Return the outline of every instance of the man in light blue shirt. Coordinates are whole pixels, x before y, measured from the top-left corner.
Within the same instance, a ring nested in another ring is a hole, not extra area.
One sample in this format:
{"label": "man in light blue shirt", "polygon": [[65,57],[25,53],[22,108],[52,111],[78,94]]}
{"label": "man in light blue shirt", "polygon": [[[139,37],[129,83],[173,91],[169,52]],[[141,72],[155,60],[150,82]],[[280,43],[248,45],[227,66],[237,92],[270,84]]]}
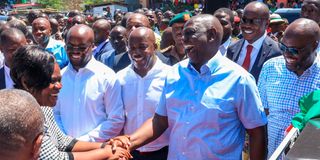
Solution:
{"label": "man in light blue shirt", "polygon": [[204,14],[193,17],[185,24],[183,32],[183,40],[186,52],[189,58],[177,64],[168,73],[159,105],[153,118],[149,119],[138,129],[133,134],[114,138],[113,145],[119,145],[124,148],[128,143],[129,149],[134,149],[150,142],[158,137],[168,128],[170,132],[169,149],[168,160],[184,159],[241,159],[241,152],[243,147],[246,129],[250,137],[250,159],[265,159],[266,143],[265,125],[267,121],[253,76],[236,64],[221,55],[218,50],[222,39],[222,27],[219,21],[211,15]]}

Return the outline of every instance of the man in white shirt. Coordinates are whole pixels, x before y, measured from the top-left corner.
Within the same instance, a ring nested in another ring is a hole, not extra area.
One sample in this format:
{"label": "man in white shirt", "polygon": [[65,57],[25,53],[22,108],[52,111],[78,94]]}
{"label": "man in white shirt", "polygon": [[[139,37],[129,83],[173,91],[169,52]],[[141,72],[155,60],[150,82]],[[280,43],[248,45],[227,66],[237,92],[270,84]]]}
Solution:
{"label": "man in white shirt", "polygon": [[[121,86],[124,106],[126,118],[126,122],[124,128],[124,134],[131,134],[148,119],[154,115],[156,108],[159,103],[167,72],[170,68],[159,59],[155,54],[157,46],[155,42],[155,37],[151,29],[143,27],[140,27],[131,32],[129,39],[129,55],[131,58],[131,65],[117,73]],[[132,152],[132,154],[135,160],[160,160],[167,159],[168,149],[168,132],[166,132],[156,140]]]}
{"label": "man in white shirt", "polygon": [[119,134],[123,128],[124,120],[123,104],[121,98],[121,88],[114,72],[109,68],[100,62],[97,61],[92,55],[92,50],[94,39],[94,34],[91,28],[83,24],[79,24],[72,27],[68,32],[67,37],[66,48],[70,62],[67,67],[62,70],[62,83],[64,87],[60,91],[57,104],[54,110],[56,120],[61,129],[68,135],[84,141],[104,141],[113,137]]}
{"label": "man in white shirt", "polygon": [[22,46],[27,44],[27,41],[25,35],[19,30],[15,28],[10,28],[1,32],[0,39],[0,49],[3,54],[4,58],[4,63],[2,67],[0,69],[0,89],[5,89],[5,88],[9,89],[14,88],[14,83],[10,75],[10,68],[12,63],[13,57],[13,55],[16,49],[20,48]]}

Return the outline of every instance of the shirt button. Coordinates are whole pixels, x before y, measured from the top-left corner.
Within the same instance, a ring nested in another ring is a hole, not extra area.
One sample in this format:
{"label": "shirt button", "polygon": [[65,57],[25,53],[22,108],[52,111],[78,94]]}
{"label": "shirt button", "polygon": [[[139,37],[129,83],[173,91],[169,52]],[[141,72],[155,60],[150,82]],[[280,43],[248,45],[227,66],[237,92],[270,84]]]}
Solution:
{"label": "shirt button", "polygon": [[182,152],[182,155],[185,155],[185,152]]}
{"label": "shirt button", "polygon": [[186,124],[190,124],[190,122],[186,122]]}
{"label": "shirt button", "polygon": [[187,137],[183,137],[184,141],[186,138]]}

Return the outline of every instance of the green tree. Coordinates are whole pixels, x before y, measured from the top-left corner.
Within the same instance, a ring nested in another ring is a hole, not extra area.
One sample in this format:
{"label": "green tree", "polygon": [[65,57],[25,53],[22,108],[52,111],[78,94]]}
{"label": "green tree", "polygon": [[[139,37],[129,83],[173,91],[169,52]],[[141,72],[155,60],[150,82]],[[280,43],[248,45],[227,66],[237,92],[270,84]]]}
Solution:
{"label": "green tree", "polygon": [[62,0],[37,0],[37,2],[41,4],[45,7],[48,8],[52,8],[60,10],[65,9],[64,5]]}

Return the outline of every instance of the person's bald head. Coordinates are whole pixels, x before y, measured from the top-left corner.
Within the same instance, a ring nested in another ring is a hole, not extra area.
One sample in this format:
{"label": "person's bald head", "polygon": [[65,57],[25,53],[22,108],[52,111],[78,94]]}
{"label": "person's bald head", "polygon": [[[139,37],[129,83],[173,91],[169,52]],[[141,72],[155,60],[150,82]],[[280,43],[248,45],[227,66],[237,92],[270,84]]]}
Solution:
{"label": "person's bald head", "polygon": [[311,43],[319,40],[320,35],[319,31],[319,27],[315,21],[309,19],[303,18],[299,18],[290,24],[287,28],[284,33],[284,37],[289,38],[294,38],[299,39],[305,36],[308,41],[308,43]]}
{"label": "person's bald head", "polygon": [[78,25],[77,25],[70,28],[67,34],[67,41],[71,38],[77,38],[86,39],[90,42],[93,43],[94,41],[94,34],[93,30],[89,26],[82,24]]}
{"label": "person's bald head", "polygon": [[39,105],[33,96],[27,92],[22,90],[12,89],[5,89],[0,91],[0,156],[2,160],[7,160],[16,159],[23,160],[38,159],[44,128],[44,117]]}
{"label": "person's bald head", "polygon": [[70,28],[67,34],[67,39],[66,43],[67,47],[66,48],[67,52],[70,62],[75,70],[77,71],[81,68],[82,68],[91,60],[92,54],[92,49],[94,45],[94,33],[92,29],[88,26],[83,24],[79,24],[74,26]]}
{"label": "person's bald head", "polygon": [[131,31],[139,27],[144,27],[151,28],[148,18],[144,15],[139,13],[134,13],[132,14],[131,14],[127,20],[126,28],[129,35]]}
{"label": "person's bald head", "polygon": [[172,27],[169,27],[165,29],[162,34],[161,39],[160,45],[160,49],[164,49],[170,46],[175,44],[175,43],[172,33]]}
{"label": "person's bald head", "polygon": [[14,28],[10,28],[5,30],[0,34],[0,49],[3,54],[5,58],[4,61],[6,66],[10,68],[11,68],[13,57],[16,50],[22,46],[27,44],[27,40],[24,34],[18,29]]}
{"label": "person's bald head", "polygon": [[86,22],[85,17],[81,15],[77,15],[73,17],[72,20],[72,25],[85,24]]}
{"label": "person's bald head", "polygon": [[146,75],[149,70],[153,67],[156,61],[155,51],[157,47],[155,40],[155,36],[153,31],[149,28],[143,27],[139,27],[131,32],[129,36],[129,41],[128,45],[129,49],[129,56],[131,57],[133,66],[134,66],[134,71],[142,77]]}
{"label": "person's bald head", "polygon": [[223,33],[223,29],[218,19],[212,15],[206,14],[201,14],[191,18],[184,26],[183,33],[183,39],[185,50],[188,55],[192,65],[196,68],[199,68],[215,55],[219,48],[222,39]]}
{"label": "person's bald head", "polygon": [[269,15],[269,10],[268,6],[261,2],[256,1],[252,1],[254,2],[251,2],[245,6],[243,13],[245,16],[245,12],[252,12],[256,14],[260,17],[263,18],[265,18],[269,19],[270,13]]}
{"label": "person's bald head", "polygon": [[103,42],[107,40],[108,39],[111,28],[111,25],[109,21],[105,19],[100,19],[96,21],[95,21],[92,27],[94,32],[95,40],[95,45],[98,45]]}
{"label": "person's bald head", "polygon": [[57,27],[59,27],[59,23],[58,23],[57,19],[53,18],[50,18],[49,20],[52,30],[52,34],[54,34],[58,32],[59,28]]}
{"label": "person's bald head", "polygon": [[135,38],[140,38],[147,39],[154,43],[155,43],[155,36],[153,30],[149,29],[151,28],[144,27],[140,27],[136,29],[131,32],[129,36],[129,42],[130,40],[130,39]]}
{"label": "person's bald head", "polygon": [[320,25],[320,0],[304,0],[303,3],[301,10],[301,17],[306,18],[313,20]]}
{"label": "person's bald head", "polygon": [[[287,28],[284,33],[284,35],[280,44],[280,48],[283,52],[283,55],[286,61],[286,67],[291,71],[295,73],[300,76],[306,70],[314,63],[317,54],[316,49],[319,43],[320,31],[319,25],[315,21],[308,19],[304,18],[300,18],[291,23]],[[294,48],[290,50],[286,48]]]}

